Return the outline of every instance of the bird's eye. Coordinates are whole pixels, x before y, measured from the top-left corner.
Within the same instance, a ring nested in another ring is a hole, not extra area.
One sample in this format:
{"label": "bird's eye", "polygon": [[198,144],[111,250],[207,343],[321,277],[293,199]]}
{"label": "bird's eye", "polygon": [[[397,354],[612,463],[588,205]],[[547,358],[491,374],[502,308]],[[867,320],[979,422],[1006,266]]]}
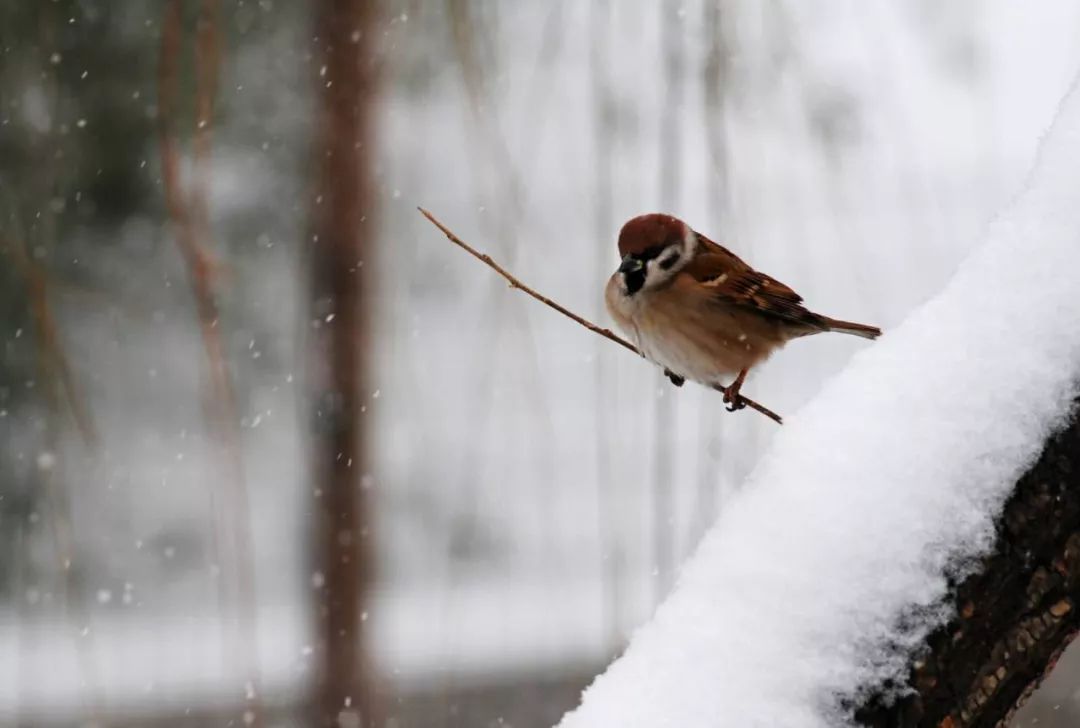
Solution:
{"label": "bird's eye", "polygon": [[666,257],[660,260],[660,265],[663,270],[670,270],[678,261],[680,257],[679,252],[673,252]]}

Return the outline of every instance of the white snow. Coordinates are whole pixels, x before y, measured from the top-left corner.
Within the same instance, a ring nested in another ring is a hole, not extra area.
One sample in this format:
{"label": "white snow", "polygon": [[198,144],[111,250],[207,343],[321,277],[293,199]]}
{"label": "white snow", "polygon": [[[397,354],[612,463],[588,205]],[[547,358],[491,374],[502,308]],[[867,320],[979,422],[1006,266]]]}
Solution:
{"label": "white snow", "polygon": [[1046,139],[1025,190],[988,229],[986,241],[964,264],[942,292],[865,350],[787,425],[686,566],[675,591],[633,639],[627,651],[585,693],[582,705],[561,721],[562,728],[751,726],[821,728],[848,723],[837,701],[897,675],[911,646],[946,613],[936,608],[905,632],[895,625],[913,607],[936,606],[945,595],[947,573],[963,557],[975,556],[992,542],[994,518],[1017,476],[1036,458],[1044,440],[1068,415],[1080,372],[1080,96],[1075,80]]}

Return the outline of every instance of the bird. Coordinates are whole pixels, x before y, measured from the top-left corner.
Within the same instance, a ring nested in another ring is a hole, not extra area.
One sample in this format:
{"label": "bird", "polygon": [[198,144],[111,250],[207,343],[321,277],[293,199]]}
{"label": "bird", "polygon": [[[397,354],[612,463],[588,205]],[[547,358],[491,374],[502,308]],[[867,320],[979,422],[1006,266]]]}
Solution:
{"label": "bird", "polygon": [[722,389],[729,411],[746,406],[739,394],[749,371],[794,338],[833,331],[875,340],[882,333],[878,327],[831,318],[803,307],[803,298],[787,285],[751,267],[731,251],[699,233],[678,218],[660,212],[633,217],[622,226],[618,238],[619,266],[606,283],[605,302],[610,316],[645,358],[659,366],[676,387],[688,380]]}

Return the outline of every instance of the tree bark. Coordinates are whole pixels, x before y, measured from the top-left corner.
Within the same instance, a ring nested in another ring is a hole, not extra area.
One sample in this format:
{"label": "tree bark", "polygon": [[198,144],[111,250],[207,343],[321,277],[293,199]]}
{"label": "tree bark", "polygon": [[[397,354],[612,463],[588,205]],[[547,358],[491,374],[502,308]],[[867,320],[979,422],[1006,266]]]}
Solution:
{"label": "tree bark", "polygon": [[902,728],[928,726],[939,728],[979,728],[1008,725],[1014,713],[1049,671],[1072,639],[1080,622],[1080,477],[1080,418],[1074,418],[1065,430],[1049,440],[1041,456],[1019,480],[998,521],[998,534],[992,552],[981,561],[977,571],[955,586],[952,595],[956,612],[948,623],[929,635],[925,652],[915,657],[907,680],[911,693],[891,701],[883,690],[864,698],[855,713],[858,723],[877,728]]}
{"label": "tree bark", "polygon": [[378,726],[374,676],[368,656],[364,612],[374,573],[373,509],[362,476],[367,470],[364,444],[367,430],[366,400],[370,390],[365,353],[371,340],[366,312],[371,297],[367,281],[374,244],[377,197],[373,173],[376,85],[375,44],[375,6],[371,0],[320,0],[316,7],[316,76],[319,104],[316,121],[315,160],[319,170],[312,210],[310,329],[310,390],[313,421],[313,537],[317,646],[316,696],[313,704],[316,725]]}

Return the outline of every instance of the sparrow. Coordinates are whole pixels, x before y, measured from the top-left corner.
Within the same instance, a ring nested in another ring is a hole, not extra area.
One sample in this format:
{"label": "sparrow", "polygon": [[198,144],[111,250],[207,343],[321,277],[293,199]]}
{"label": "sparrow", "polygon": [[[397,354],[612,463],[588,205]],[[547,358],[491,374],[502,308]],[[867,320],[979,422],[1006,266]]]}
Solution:
{"label": "sparrow", "polygon": [[[748,372],[793,338],[826,332],[836,332],[874,339],[881,334],[880,328],[831,318],[811,311],[802,305],[803,298],[788,286],[756,270],[726,248],[701,235],[674,216],[656,213],[634,217],[623,225],[617,241],[621,263],[606,285],[605,301],[609,314],[645,358],[660,366],[675,386],[681,386],[688,379],[710,387],[721,386],[729,411],[744,406],[739,394]],[[733,376],[732,385],[723,386]]]}

